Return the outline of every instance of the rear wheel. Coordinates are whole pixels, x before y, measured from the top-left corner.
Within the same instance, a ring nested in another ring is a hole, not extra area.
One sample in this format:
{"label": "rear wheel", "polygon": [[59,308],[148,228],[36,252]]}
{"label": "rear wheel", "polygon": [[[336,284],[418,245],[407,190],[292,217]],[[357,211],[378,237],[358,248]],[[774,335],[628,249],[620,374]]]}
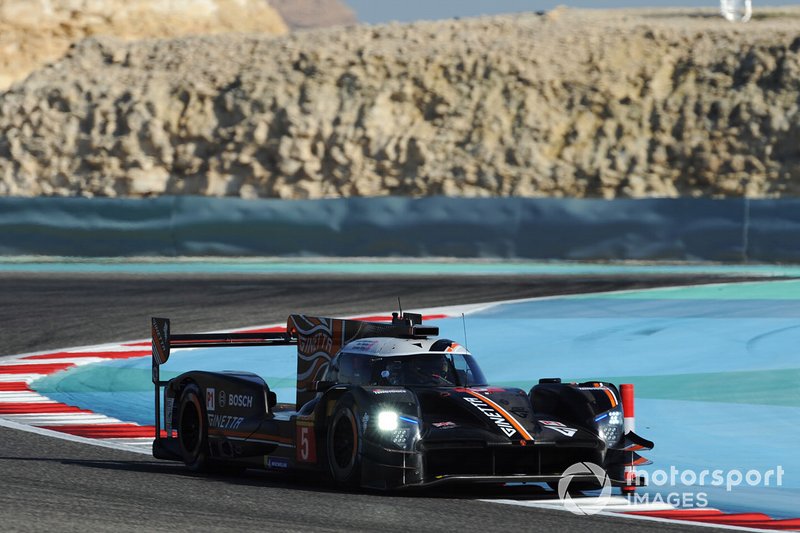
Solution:
{"label": "rear wheel", "polygon": [[183,460],[187,467],[194,471],[207,471],[209,467],[208,438],[208,430],[204,407],[200,400],[200,391],[196,384],[190,384],[182,392],[179,406],[178,433],[179,446]]}
{"label": "rear wheel", "polygon": [[357,407],[351,395],[345,395],[337,403],[328,424],[327,441],[327,454],[330,471],[333,479],[338,485],[349,488],[357,487],[360,483],[361,461],[361,432],[356,415]]}

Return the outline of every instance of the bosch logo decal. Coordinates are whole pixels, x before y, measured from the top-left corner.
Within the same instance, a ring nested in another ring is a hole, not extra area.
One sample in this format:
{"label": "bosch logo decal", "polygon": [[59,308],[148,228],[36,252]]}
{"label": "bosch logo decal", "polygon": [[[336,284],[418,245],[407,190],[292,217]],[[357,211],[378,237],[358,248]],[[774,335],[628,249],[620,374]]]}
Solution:
{"label": "bosch logo decal", "polygon": [[506,436],[511,437],[517,433],[516,429],[498,412],[480,399],[473,397],[465,397],[464,400],[468,402],[478,409],[487,417],[493,421],[502,431]]}
{"label": "bosch logo decal", "polygon": [[236,407],[251,408],[253,405],[253,396],[231,393],[226,394],[226,391],[220,391],[219,396],[219,408],[230,407]]}
{"label": "bosch logo decal", "polygon": [[227,400],[229,406],[236,407],[240,407],[249,408],[253,406],[253,397],[251,396],[236,394],[229,394]]}

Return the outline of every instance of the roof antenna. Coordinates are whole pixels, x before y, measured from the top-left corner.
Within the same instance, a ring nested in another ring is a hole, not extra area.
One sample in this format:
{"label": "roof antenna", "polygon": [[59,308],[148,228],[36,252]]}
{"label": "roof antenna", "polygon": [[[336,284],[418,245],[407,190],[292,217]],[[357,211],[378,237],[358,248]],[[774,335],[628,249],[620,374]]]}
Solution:
{"label": "roof antenna", "polygon": [[464,345],[467,350],[469,350],[468,345],[467,336],[466,323],[465,319],[465,315],[462,311],[462,322],[464,333]]}
{"label": "roof antenna", "polygon": [[402,307],[400,297],[398,296],[397,298],[398,300],[399,314],[402,319],[403,316]]}

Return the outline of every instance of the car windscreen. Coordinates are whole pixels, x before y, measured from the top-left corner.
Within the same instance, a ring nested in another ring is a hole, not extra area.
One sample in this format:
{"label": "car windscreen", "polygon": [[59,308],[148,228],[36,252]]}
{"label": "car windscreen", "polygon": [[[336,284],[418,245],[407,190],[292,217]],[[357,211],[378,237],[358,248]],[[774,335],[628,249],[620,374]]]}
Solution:
{"label": "car windscreen", "polygon": [[375,357],[361,354],[341,353],[337,359],[338,382],[357,385],[386,386],[486,386],[486,379],[472,356],[468,354],[452,354],[448,353],[411,355],[394,357]]}

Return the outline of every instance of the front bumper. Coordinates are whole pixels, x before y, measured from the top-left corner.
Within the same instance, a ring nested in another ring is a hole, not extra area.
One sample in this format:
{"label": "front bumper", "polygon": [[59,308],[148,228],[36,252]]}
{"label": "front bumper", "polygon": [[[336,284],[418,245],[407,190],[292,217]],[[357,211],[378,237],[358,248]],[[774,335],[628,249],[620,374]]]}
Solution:
{"label": "front bumper", "polygon": [[[564,471],[575,463],[588,462],[603,465],[605,450],[587,442],[573,446],[554,445],[546,442],[540,444],[531,442],[525,446],[475,442],[468,444],[461,442],[454,446],[449,446],[444,443],[422,443],[414,450],[401,450],[388,448],[375,443],[366,445],[362,457],[362,486],[376,489],[387,490],[414,487],[427,487],[447,484],[486,483],[496,484],[515,483],[550,483],[559,481]],[[624,477],[610,471],[609,476],[613,486],[625,485]],[[572,477],[578,482],[598,483],[594,475]]]}

